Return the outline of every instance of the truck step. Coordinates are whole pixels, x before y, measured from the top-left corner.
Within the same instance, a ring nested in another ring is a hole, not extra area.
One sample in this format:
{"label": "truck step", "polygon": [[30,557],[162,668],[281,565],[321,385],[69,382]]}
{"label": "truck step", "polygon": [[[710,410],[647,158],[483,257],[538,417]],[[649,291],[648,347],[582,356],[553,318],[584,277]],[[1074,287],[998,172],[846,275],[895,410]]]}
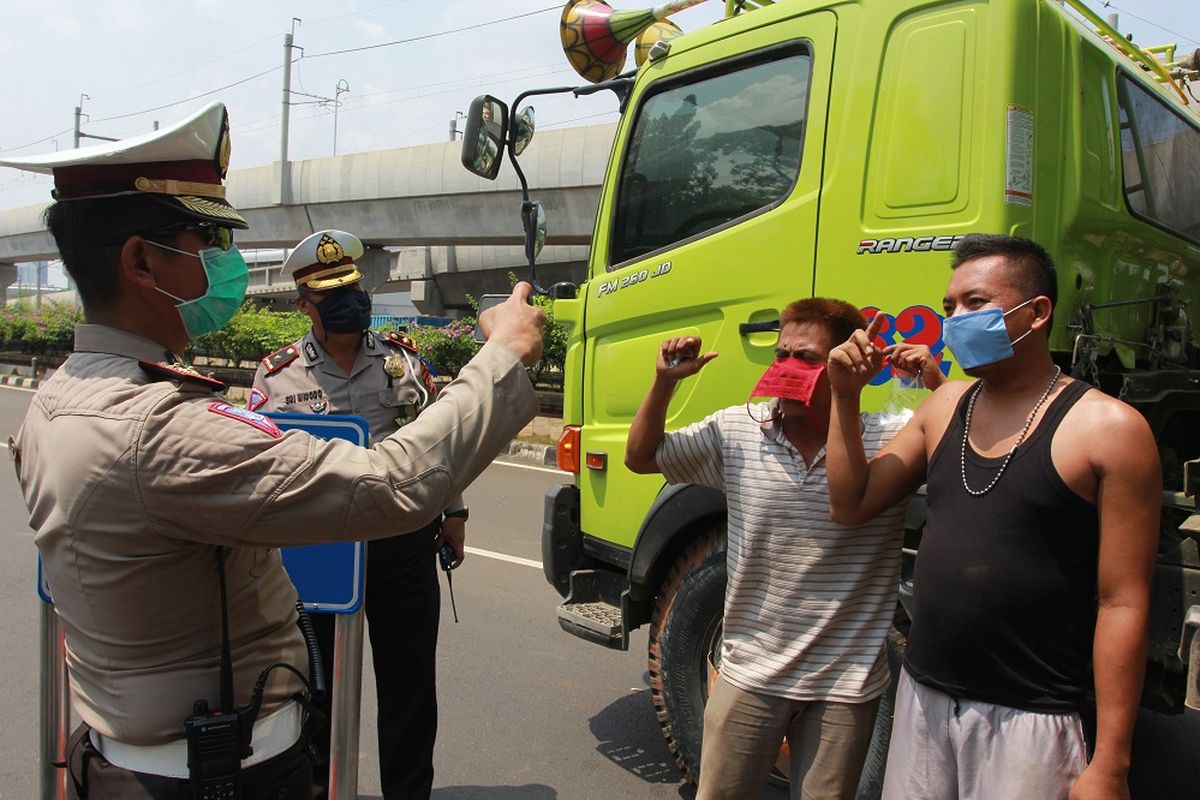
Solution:
{"label": "truck step", "polygon": [[615,636],[619,637],[622,623],[620,609],[607,603],[601,601],[586,603],[563,603],[558,608],[558,615],[561,620],[566,619],[579,626],[584,627],[609,637]]}
{"label": "truck step", "polygon": [[557,617],[561,628],[572,635],[615,649],[627,649],[627,637],[623,627],[623,618],[620,604],[620,592],[624,575],[608,570],[576,570],[570,574],[570,592],[564,602],[558,606]]}

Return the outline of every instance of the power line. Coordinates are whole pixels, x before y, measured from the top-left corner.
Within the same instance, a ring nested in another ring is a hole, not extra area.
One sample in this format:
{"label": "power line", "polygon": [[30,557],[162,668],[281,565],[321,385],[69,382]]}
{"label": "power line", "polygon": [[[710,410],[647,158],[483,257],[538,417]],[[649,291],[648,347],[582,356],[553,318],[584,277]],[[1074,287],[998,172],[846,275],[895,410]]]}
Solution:
{"label": "power line", "polygon": [[124,119],[181,105],[240,85],[280,70],[283,66],[276,66],[242,79],[208,91],[190,96],[181,100],[133,112],[90,120],[92,124],[103,122]]}
{"label": "power line", "polygon": [[276,39],[283,35],[281,32],[247,45],[239,49],[231,51],[205,62],[131,86],[96,95],[89,99],[97,100],[148,86],[204,67]]}
{"label": "power line", "polygon": [[1180,38],[1185,42],[1191,42],[1194,44],[1200,44],[1200,40],[1195,40],[1195,38],[1189,38],[1178,32],[1145,18],[1141,17],[1131,11],[1127,11],[1122,8],[1116,6],[1105,0],[1104,7],[1126,14],[1127,17],[1131,17],[1150,26],[1171,35]]}
{"label": "power line", "polygon": [[4,152],[8,152],[22,149],[51,140],[61,135],[72,132],[74,130],[73,126],[45,137],[16,147],[4,148]]}
{"label": "power line", "polygon": [[[364,51],[430,39],[481,28],[532,16],[550,11],[557,10],[558,6],[549,6],[541,9],[459,28],[437,32],[390,42],[310,55],[304,55],[293,61],[293,65],[304,58],[318,58]],[[174,107],[221,92],[272,73],[283,67],[277,66],[225,85],[176,101],[132,112],[93,119],[89,122],[96,123],[125,119]],[[272,40],[272,36],[193,67],[133,86],[107,93],[97,97],[106,97],[155,83],[199,68]],[[398,0],[361,11],[317,20],[313,25],[407,2],[412,0]],[[73,129],[69,129],[8,150],[15,150],[45,142]]]}
{"label": "power line", "polygon": [[389,42],[308,55],[304,57],[312,59],[365,51],[431,39],[462,32],[473,30],[540,14],[550,11],[558,11],[561,6],[555,5],[524,13],[449,30],[416,36]]}
{"label": "power line", "polygon": [[[427,92],[370,103],[344,104],[342,114],[374,108],[394,103],[447,94],[472,88],[470,82],[494,78],[495,72],[463,77],[452,80],[386,90],[358,95],[356,100],[408,92],[420,92],[421,90],[461,83],[467,84],[435,92]],[[570,71],[569,67],[552,68],[554,64],[532,66],[512,71],[521,74],[502,80],[491,80],[488,85],[491,86],[524,81]],[[232,132],[238,134],[267,130],[280,124],[277,113],[244,122],[233,126]],[[321,117],[314,116],[295,119],[292,124],[300,123]]]}
{"label": "power line", "polygon": [[312,21],[306,24],[311,25],[320,24],[362,14],[405,3],[412,2],[412,0],[395,0],[392,2],[384,3],[380,5],[355,11],[323,18]]}

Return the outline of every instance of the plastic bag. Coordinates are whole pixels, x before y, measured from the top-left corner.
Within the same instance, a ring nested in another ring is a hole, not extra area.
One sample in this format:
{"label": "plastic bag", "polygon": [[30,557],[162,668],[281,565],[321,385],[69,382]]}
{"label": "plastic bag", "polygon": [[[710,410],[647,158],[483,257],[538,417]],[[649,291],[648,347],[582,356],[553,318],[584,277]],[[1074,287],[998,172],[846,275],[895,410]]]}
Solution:
{"label": "plastic bag", "polygon": [[898,371],[893,370],[892,376],[888,383],[888,393],[881,409],[881,413],[887,418],[899,418],[905,422],[910,418],[916,409],[930,393],[925,387],[924,380],[919,373],[912,377],[902,377]]}

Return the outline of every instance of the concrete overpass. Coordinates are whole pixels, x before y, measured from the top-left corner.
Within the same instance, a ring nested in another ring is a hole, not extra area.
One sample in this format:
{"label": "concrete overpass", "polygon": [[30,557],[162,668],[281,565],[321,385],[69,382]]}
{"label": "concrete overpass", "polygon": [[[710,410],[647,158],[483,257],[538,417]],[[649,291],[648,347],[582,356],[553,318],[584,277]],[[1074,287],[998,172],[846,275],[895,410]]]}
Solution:
{"label": "concrete overpass", "polygon": [[[255,248],[285,249],[315,231],[333,227],[356,233],[368,247],[362,266],[373,291],[409,291],[421,313],[442,314],[448,309],[467,308],[466,296],[508,289],[507,273],[523,268],[519,181],[507,160],[494,183],[475,177],[461,166],[457,141],[234,170],[227,179],[229,197],[250,223],[250,230],[237,233],[238,243],[253,260]],[[520,160],[530,183],[531,198],[544,203],[548,222],[547,246],[539,259],[539,278],[544,285],[557,280],[582,281],[601,184],[616,126],[610,124],[540,131]],[[45,204],[0,212],[0,287],[15,281],[15,263],[57,258],[56,246],[40,220]],[[250,295],[275,304],[292,296],[292,286],[278,283],[267,261],[252,271]]]}

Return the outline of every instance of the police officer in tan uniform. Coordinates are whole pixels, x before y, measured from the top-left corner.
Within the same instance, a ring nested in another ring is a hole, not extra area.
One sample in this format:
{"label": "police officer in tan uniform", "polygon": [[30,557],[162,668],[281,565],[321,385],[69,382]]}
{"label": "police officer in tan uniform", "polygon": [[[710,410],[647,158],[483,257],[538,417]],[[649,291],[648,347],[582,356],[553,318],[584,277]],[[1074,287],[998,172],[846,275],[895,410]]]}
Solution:
{"label": "police officer in tan uniform", "polygon": [[[313,784],[302,707],[308,663],[295,607],[296,593],[283,569],[278,547],[342,539],[375,539],[421,528],[448,506],[536,411],[536,400],[523,367],[541,355],[541,315],[526,304],[530,287],[520,284],[508,302],[480,320],[492,338],[420,418],[368,448],[278,430],[267,418],[224,401],[220,385],[181,365],[189,339],[225,324],[242,302],[248,271],[231,238],[246,222],[224,196],[229,130],[224,106],[216,103],[171,128],[125,141],[31,158],[0,161],[0,165],[54,173],[56,201],[46,212],[47,224],[83,300],[87,323],[76,328],[75,351],[39,390],[10,448],[57,611],[64,625],[73,712],[84,722],[69,742],[69,793],[73,798],[191,798],[199,787],[180,728],[198,700],[224,707],[218,658],[226,642],[232,665],[231,707],[246,706],[258,677],[266,673],[260,710],[231,764],[243,798],[307,797]],[[228,636],[222,634],[222,599],[228,604]]]}
{"label": "police officer in tan uniform", "polygon": [[[372,440],[383,438],[412,421],[436,398],[436,388],[412,338],[400,333],[383,334],[370,330],[371,302],[355,263],[363,254],[363,245],[355,235],[339,230],[323,230],[309,236],[299,243],[281,266],[281,277],[294,280],[298,293],[296,307],[311,318],[313,328],[303,338],[265,357],[256,372],[248,405],[251,410],[360,415],[367,420]],[[383,796],[389,800],[413,800],[430,797],[433,778],[433,754],[437,724],[435,665],[440,603],[435,554],[444,538],[455,550],[454,566],[462,562],[467,510],[456,497],[439,518],[414,533],[370,541],[368,548],[365,603],[377,685],[379,758]],[[332,664],[334,615],[318,614],[312,618],[326,663]],[[318,743],[328,752],[328,737],[318,737]]]}

